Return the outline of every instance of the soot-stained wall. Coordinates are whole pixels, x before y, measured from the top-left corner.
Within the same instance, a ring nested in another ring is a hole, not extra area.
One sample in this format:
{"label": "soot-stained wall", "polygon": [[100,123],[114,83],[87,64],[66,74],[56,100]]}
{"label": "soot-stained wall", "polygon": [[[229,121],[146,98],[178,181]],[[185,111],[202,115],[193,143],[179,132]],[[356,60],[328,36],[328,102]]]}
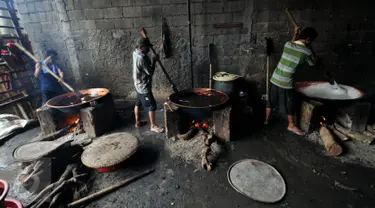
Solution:
{"label": "soot-stained wall", "polygon": [[[374,88],[373,77],[375,75],[372,64],[374,58],[375,24],[375,13],[371,10],[375,7],[375,2],[368,0],[360,1],[340,0],[330,0],[326,1],[320,0],[309,0],[305,1],[293,0],[269,1],[255,1],[253,19],[253,25],[252,29],[255,42],[252,53],[254,57],[254,68],[262,68],[265,64],[266,57],[264,48],[266,36],[272,38],[275,46],[275,50],[271,57],[271,70],[275,67],[278,62],[281,55],[284,43],[292,38],[293,27],[285,13],[285,8],[289,8],[295,18],[297,23],[303,28],[309,26],[313,27],[318,31],[319,36],[312,46],[324,65],[317,68],[311,67],[302,67],[297,74],[297,80],[324,80],[324,71],[330,71],[335,73],[337,82],[356,86],[365,91],[369,91]],[[246,71],[252,73],[251,68]]]}
{"label": "soot-stained wall", "polygon": [[[284,11],[285,7],[289,9],[301,27],[312,26],[318,30],[319,36],[313,46],[318,55],[322,57],[326,69],[335,72],[338,82],[354,85],[365,90],[372,87],[372,64],[375,33],[374,14],[371,10],[375,4],[368,0],[359,1],[343,0],[309,0],[305,1],[289,0],[191,0],[191,7],[193,54],[193,75],[190,70],[188,29],[187,22],[187,5],[185,0],[15,0],[21,19],[31,39],[34,49],[38,54],[49,47],[60,52],[60,63],[67,73],[70,81],[80,88],[97,87],[107,87],[118,97],[134,97],[134,89],[132,79],[132,52],[141,27],[145,27],[157,51],[161,53],[162,43],[161,33],[162,17],[164,17],[169,27],[172,47],[172,56],[168,58],[161,57],[162,62],[179,89],[191,88],[193,82],[195,87],[207,87],[209,67],[208,46],[212,42],[215,46],[215,56],[214,71],[226,71],[236,73],[255,83],[261,92],[264,92],[266,59],[265,50],[265,37],[273,38],[275,49],[271,57],[271,73],[281,55],[283,44],[291,39],[293,29]],[[171,88],[159,67],[154,78],[154,92],[157,97],[164,97],[171,93]],[[298,80],[322,80],[324,72],[323,68],[311,68],[307,67],[299,71]],[[242,27],[228,28],[215,28],[214,25],[220,23],[242,23]]]}

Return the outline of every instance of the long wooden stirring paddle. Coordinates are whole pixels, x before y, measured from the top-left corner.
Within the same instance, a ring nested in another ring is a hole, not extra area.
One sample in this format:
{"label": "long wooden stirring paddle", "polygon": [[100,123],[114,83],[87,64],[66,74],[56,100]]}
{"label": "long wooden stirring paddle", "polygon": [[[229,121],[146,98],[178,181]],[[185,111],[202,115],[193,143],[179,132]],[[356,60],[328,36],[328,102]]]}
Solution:
{"label": "long wooden stirring paddle", "polygon": [[[63,81],[62,80],[60,81],[60,77],[55,74],[48,66],[42,64],[41,66],[49,73],[55,78],[61,82],[62,84],[72,92],[73,92],[80,98],[84,96],[79,92],[73,89],[70,85]],[[21,45],[17,43],[10,42],[6,45],[8,45],[8,47],[13,46],[15,46],[25,53],[28,56],[36,62],[40,62],[35,56],[28,51]]]}

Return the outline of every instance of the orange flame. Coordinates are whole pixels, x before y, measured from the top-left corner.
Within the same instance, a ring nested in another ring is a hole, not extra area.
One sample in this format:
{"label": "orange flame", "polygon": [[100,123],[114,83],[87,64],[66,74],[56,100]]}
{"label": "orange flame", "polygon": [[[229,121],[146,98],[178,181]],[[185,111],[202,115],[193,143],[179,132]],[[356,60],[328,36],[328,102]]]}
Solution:
{"label": "orange flame", "polygon": [[78,127],[77,123],[78,124],[80,120],[81,119],[78,119],[74,121],[74,124],[76,124],[73,128],[69,130],[70,133],[75,132]]}
{"label": "orange flame", "polygon": [[202,129],[203,128],[207,129],[209,127],[207,123],[203,123],[202,125]]}
{"label": "orange flame", "polygon": [[209,124],[205,122],[197,122],[193,120],[191,123],[195,128],[199,128],[208,129],[209,128]]}
{"label": "orange flame", "polygon": [[324,116],[321,116],[323,120],[323,121],[320,122],[320,125],[323,126],[325,125],[326,119]]}

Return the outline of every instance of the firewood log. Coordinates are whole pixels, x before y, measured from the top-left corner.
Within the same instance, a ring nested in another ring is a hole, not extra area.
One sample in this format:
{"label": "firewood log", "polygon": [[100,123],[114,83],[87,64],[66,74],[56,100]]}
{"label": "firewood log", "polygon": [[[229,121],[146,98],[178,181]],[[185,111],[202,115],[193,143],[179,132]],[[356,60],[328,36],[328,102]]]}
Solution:
{"label": "firewood log", "polygon": [[374,135],[375,135],[375,130],[371,125],[367,125],[366,128],[367,131]]}
{"label": "firewood log", "polygon": [[187,133],[183,134],[178,134],[177,137],[178,139],[183,140],[188,140],[192,138],[195,134],[197,130],[196,128],[192,127],[191,127]]}
{"label": "firewood log", "polygon": [[327,126],[328,130],[329,128],[333,134],[342,141],[346,141],[350,140],[350,138],[344,134],[342,133],[332,126]]}
{"label": "firewood log", "polygon": [[63,173],[60,177],[59,180],[54,183],[52,183],[46,187],[41,191],[39,193],[26,207],[30,207],[34,205],[36,203],[44,196],[47,194],[61,183],[67,179],[72,172],[73,168],[74,170],[75,165],[71,164],[69,165],[68,165]]}
{"label": "firewood log", "polygon": [[323,140],[325,148],[329,156],[339,156],[342,152],[342,148],[334,139],[331,133],[328,128],[327,128],[323,126],[320,129],[320,135],[322,140]]}
{"label": "firewood log", "polygon": [[350,132],[352,131],[348,130],[336,123],[334,125],[337,130],[346,135],[352,139],[357,140],[361,142],[369,145],[370,144],[371,144],[374,138],[372,138],[363,134],[355,132]]}
{"label": "firewood log", "polygon": [[202,156],[201,154],[202,159],[201,164],[203,170],[211,171],[212,169],[212,163],[210,163],[207,157],[209,155],[210,149],[210,148],[206,146],[202,151]]}

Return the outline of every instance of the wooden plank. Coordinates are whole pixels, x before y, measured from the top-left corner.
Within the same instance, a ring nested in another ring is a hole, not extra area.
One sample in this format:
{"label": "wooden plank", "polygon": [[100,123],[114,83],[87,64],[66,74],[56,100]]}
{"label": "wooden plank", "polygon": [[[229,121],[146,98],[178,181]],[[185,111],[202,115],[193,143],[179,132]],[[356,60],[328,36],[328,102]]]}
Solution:
{"label": "wooden plank", "polygon": [[26,96],[19,98],[16,99],[8,102],[2,103],[0,105],[0,109],[2,109],[14,104],[18,102],[25,101],[35,96],[41,92],[37,91],[32,93],[31,93]]}
{"label": "wooden plank", "polygon": [[53,109],[48,108],[46,105],[44,105],[42,106],[36,110],[36,114],[39,121],[42,132],[46,135],[54,133],[57,130],[58,126],[57,122],[55,121],[53,113]]}

